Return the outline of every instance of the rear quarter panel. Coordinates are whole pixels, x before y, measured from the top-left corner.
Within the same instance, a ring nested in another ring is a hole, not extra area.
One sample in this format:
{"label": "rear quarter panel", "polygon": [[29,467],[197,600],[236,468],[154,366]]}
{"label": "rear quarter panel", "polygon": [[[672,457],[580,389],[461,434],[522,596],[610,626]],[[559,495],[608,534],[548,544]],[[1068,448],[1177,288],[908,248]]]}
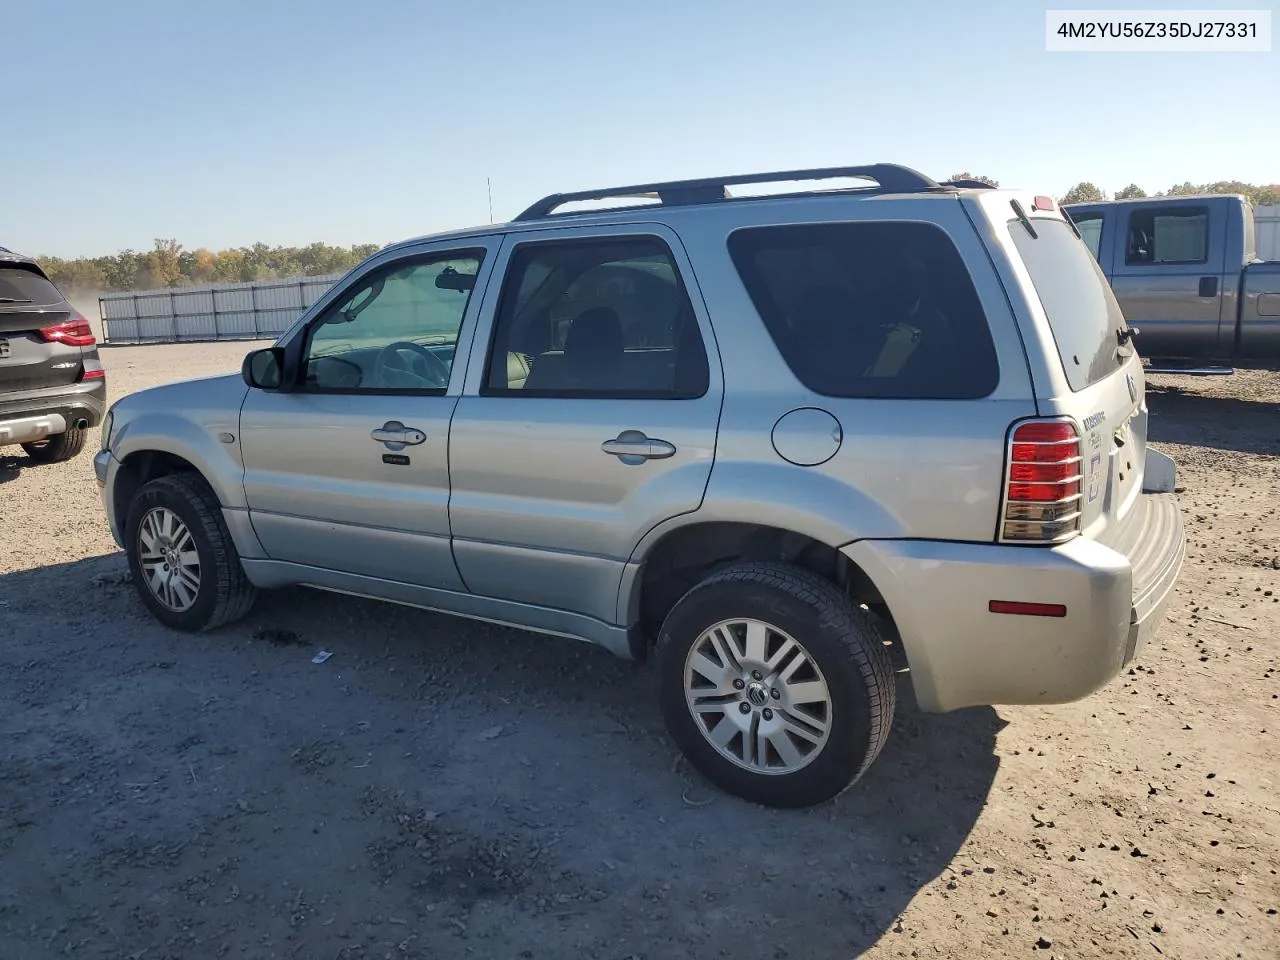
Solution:
{"label": "rear quarter panel", "polygon": [[1250,263],[1245,269],[1241,282],[1239,355],[1249,359],[1280,358],[1280,261]]}
{"label": "rear quarter panel", "polygon": [[[1000,504],[1006,430],[1012,420],[1035,414],[1029,371],[1018,328],[998,276],[972,223],[954,196],[933,197],[828,198],[735,204],[699,209],[694,217],[675,210],[668,216],[690,254],[711,320],[725,375],[726,393],[713,469],[704,504],[697,513],[669,521],[650,533],[638,550],[681,523],[717,520],[762,523],[803,533],[833,546],[863,538],[926,538],[991,541]],[[809,391],[786,366],[747,291],[728,252],[727,239],[734,230],[761,225],[872,220],[916,220],[940,226],[957,246],[969,270],[991,328],[1000,371],[999,384],[990,396],[975,401],[895,400],[828,397]],[[827,410],[839,421],[842,435],[837,450],[824,463],[799,467],[782,458],[774,446],[770,429],[786,412],[805,407]]]}
{"label": "rear quarter panel", "polygon": [[[1016,248],[1007,222],[1013,217],[1010,199],[1017,199],[1028,214],[1033,214],[1034,196],[1003,191],[968,195],[965,200],[977,222],[985,221],[990,250],[1010,297],[1023,336],[1030,345],[1028,356],[1040,416],[1067,416],[1075,422],[1083,441],[1084,500],[1081,532],[1092,539],[1102,535],[1108,524],[1126,513],[1141,490],[1147,417],[1144,376],[1141,361],[1136,352],[1104,378],[1080,390],[1073,391],[1064,371],[1053,332],[1031,277]],[[1036,211],[1030,220],[1062,219],[1060,211]],[[1116,446],[1116,432],[1129,436],[1126,447]]]}

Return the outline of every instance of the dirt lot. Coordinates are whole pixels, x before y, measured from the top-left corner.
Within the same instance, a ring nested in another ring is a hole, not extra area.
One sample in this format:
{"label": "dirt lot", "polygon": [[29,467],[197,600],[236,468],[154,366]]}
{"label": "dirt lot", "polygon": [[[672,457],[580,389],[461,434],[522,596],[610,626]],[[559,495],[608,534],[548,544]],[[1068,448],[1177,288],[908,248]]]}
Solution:
{"label": "dirt lot", "polygon": [[[798,813],[758,809],[713,792],[680,762],[659,720],[651,673],[584,645],[299,589],[267,596],[245,623],[195,639],[164,630],[143,613],[104,524],[88,454],[62,467],[33,468],[15,447],[0,454],[0,958],[664,958],[993,957],[1274,958],[1280,955],[1280,761],[1276,643],[1280,626],[1280,373],[1248,372],[1229,379],[1151,378],[1152,437],[1178,460],[1191,548],[1180,591],[1159,634],[1132,671],[1090,701],[1051,709],[977,709],[935,718],[915,711],[904,678],[892,743],[866,778],[836,803]],[[113,396],[172,379],[235,370],[246,344],[104,349]]]}

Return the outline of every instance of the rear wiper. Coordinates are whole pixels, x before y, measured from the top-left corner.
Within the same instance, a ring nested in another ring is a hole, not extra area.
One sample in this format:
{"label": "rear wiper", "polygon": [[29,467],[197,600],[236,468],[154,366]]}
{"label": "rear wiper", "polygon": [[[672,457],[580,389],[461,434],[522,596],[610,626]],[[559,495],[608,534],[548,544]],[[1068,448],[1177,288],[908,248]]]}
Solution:
{"label": "rear wiper", "polygon": [[1016,217],[1033,239],[1038,239],[1038,235],[1035,229],[1020,203],[1016,199],[1012,199],[1010,202]]}
{"label": "rear wiper", "polygon": [[0,303],[9,304],[29,304],[34,302],[33,300],[20,298],[8,297],[0,297]]}
{"label": "rear wiper", "polygon": [[1116,334],[1119,345],[1122,346],[1131,341],[1140,332],[1137,327],[1127,326],[1116,330]]}

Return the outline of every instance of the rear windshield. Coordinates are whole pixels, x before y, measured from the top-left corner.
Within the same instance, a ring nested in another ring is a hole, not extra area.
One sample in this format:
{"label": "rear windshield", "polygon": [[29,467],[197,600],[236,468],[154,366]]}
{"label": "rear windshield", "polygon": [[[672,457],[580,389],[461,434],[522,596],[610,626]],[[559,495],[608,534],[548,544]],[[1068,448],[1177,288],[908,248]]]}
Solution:
{"label": "rear windshield", "polygon": [[0,306],[17,303],[40,305],[60,304],[64,299],[51,282],[30,270],[18,267],[0,266]]}
{"label": "rear windshield", "polygon": [[1032,220],[1038,237],[1033,237],[1018,219],[1010,220],[1008,226],[1015,244],[1026,266],[1049,322],[1068,383],[1073,391],[1078,391],[1105,378],[1116,369],[1129,351],[1121,348],[1117,333],[1126,328],[1123,315],[1110,287],[1086,245],[1079,240],[1064,221],[1046,218]]}
{"label": "rear windshield", "polygon": [[994,344],[979,298],[961,255],[948,235],[935,225],[916,222],[855,222],[759,227],[738,230],[729,237],[729,251],[748,292],[784,360],[804,387],[826,396],[908,399],[974,399],[988,396],[999,383],[999,370]]}

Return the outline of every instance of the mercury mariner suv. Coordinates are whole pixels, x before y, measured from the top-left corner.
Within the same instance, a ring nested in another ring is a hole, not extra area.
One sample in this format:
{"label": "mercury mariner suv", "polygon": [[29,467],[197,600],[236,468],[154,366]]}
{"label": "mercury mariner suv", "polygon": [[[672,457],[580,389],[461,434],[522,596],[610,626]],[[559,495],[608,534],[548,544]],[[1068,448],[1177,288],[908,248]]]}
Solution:
{"label": "mercury mariner suv", "polygon": [[[509,223],[409,240],[380,250],[341,279],[272,346],[249,353],[239,374],[157,387],[121,399],[109,413],[95,464],[112,533],[125,550],[142,600],[165,625],[205,631],[247,614],[258,590],[294,584],[373,597],[595,643],[624,658],[656,657],[659,697],[670,734],[694,766],[724,790],[765,804],[799,806],[830,799],[858,779],[884,746],[895,710],[895,668],[889,647],[899,645],[919,707],[937,713],[980,704],[1049,704],[1083,698],[1117,675],[1156,628],[1184,561],[1173,461],[1148,447],[1143,370],[1131,329],[1076,227],[1050,197],[954,181],[940,183],[904,166],[879,164],[630,186],[545,197]],[[790,183],[771,195],[732,196],[729,186]]]}

